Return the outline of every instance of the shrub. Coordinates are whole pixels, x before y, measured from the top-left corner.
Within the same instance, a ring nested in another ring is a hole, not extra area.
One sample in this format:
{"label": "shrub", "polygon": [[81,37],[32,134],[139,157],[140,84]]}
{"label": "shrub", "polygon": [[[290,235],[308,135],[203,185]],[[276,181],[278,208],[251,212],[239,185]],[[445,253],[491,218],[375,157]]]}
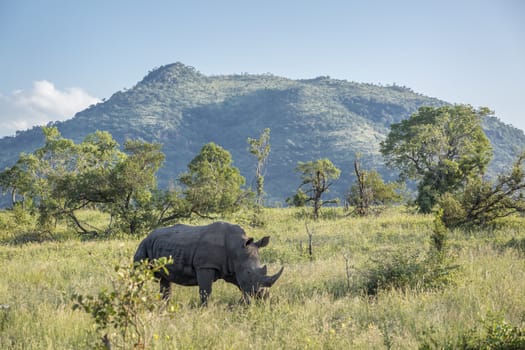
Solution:
{"label": "shrub", "polygon": [[117,277],[112,280],[113,290],[102,290],[97,297],[74,294],[72,298],[74,302],[73,308],[82,310],[91,315],[95,322],[97,331],[100,332],[102,344],[97,344],[97,348],[109,349],[113,346],[128,348],[132,343],[134,348],[147,348],[147,344],[150,339],[147,318],[148,314],[160,311],[163,305],[159,293],[152,293],[144,288],[144,284],[155,279],[154,274],[162,270],[166,271],[166,265],[173,262],[166,258],[149,261],[144,261],[127,266],[115,266]]}
{"label": "shrub", "polygon": [[504,320],[498,320],[494,321],[485,322],[484,329],[485,330],[484,334],[480,335],[476,332],[472,332],[462,339],[461,348],[466,350],[483,349],[506,350],[516,350],[525,349],[525,326],[514,326],[508,323]]}
{"label": "shrub", "polygon": [[466,215],[465,210],[460,202],[450,193],[446,193],[441,197],[439,205],[440,205],[440,209],[437,216],[440,216],[440,220],[448,227],[456,227],[461,224],[464,219]]}
{"label": "shrub", "polygon": [[426,288],[434,285],[432,276],[436,274],[434,270],[435,266],[427,266],[425,258],[421,252],[415,252],[409,255],[404,251],[392,251],[390,252],[381,252],[380,257],[372,260],[372,266],[365,274],[365,279],[364,288],[367,295],[376,295],[382,289]]}
{"label": "shrub", "polygon": [[416,251],[411,253],[407,253],[406,249],[387,252],[380,252],[379,258],[372,259],[373,263],[370,269],[364,273],[364,290],[369,295],[376,295],[380,289],[404,289],[408,288],[423,289],[438,288],[453,282],[454,273],[459,267],[448,254],[446,241],[447,237],[447,231],[437,220],[434,229],[430,239],[431,247],[427,252],[421,251]]}
{"label": "shrub", "polygon": [[[495,319],[491,318],[483,322],[482,329],[474,328],[469,330],[457,340],[450,339],[446,341],[446,344],[439,346],[439,348],[447,350],[457,349],[464,350],[478,350],[482,349],[491,350],[518,350],[525,349],[525,325],[516,326],[509,323],[503,319]],[[418,347],[422,350],[432,349],[438,347],[436,343],[434,339],[430,339],[425,341]]]}

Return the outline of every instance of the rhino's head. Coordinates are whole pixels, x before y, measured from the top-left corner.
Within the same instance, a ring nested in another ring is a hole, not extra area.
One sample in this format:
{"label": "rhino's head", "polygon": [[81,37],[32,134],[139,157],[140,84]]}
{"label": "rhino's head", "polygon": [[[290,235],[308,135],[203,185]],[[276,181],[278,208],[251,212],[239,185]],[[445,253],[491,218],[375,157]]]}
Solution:
{"label": "rhino's head", "polygon": [[242,245],[236,259],[235,268],[236,276],[239,287],[243,292],[246,297],[250,296],[259,298],[268,296],[268,288],[274,284],[283,272],[284,267],[281,267],[280,271],[273,275],[267,275],[267,270],[266,265],[261,266],[258,249],[267,246],[271,237],[267,236],[256,242],[253,238],[243,239]]}

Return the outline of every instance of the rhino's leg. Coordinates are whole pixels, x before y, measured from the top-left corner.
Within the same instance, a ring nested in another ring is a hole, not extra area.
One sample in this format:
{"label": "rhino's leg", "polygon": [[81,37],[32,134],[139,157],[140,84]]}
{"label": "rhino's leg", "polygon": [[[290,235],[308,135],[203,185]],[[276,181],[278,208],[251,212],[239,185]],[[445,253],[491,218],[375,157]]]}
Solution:
{"label": "rhino's leg", "polygon": [[211,294],[212,290],[212,284],[214,280],[215,274],[215,269],[198,269],[196,272],[197,281],[199,286],[199,293],[201,301],[201,305],[206,306],[208,298]]}
{"label": "rhino's leg", "polygon": [[170,298],[171,290],[171,282],[166,279],[161,277],[159,282],[160,286],[160,292],[162,296],[162,299],[166,301],[167,300]]}
{"label": "rhino's leg", "polygon": [[250,299],[250,295],[244,291],[242,291],[242,297],[241,302],[245,303],[246,305],[250,305],[251,301]]}

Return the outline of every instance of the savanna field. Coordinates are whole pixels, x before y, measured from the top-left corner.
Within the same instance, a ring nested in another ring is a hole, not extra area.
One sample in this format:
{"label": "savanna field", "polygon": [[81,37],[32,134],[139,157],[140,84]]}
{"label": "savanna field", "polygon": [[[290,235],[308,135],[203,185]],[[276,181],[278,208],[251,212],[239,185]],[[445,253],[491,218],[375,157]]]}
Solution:
{"label": "savanna field", "polygon": [[[436,261],[433,216],[415,214],[400,206],[377,216],[358,218],[349,216],[341,209],[324,209],[322,218],[317,221],[308,220],[301,209],[264,209],[262,216],[265,226],[249,228],[250,214],[240,213],[219,219],[239,224],[254,238],[271,235],[270,245],[260,251],[262,263],[268,265],[269,273],[275,273],[281,266],[285,267],[283,275],[271,289],[271,298],[248,305],[239,302],[241,295],[236,287],[221,281],[216,281],[208,307],[199,307],[198,287],[173,286],[170,304],[140,314],[145,342],[138,345],[131,335],[123,342],[114,342],[112,348],[185,349],[421,349],[492,348],[519,349],[525,335],[525,218],[506,218],[491,229],[469,232],[459,230],[446,233],[445,247]],[[66,226],[59,226],[52,236],[43,236],[17,230],[13,212],[0,212],[0,349],[90,349],[102,345],[94,317],[75,306],[73,295],[96,296],[102,291],[112,292],[119,273],[114,267],[129,264],[142,237],[81,238]],[[96,226],[105,217],[95,212],[83,212],[83,218]],[[157,285],[149,282],[146,287],[152,296],[158,293]],[[186,222],[192,224],[207,224],[209,220],[199,219]],[[312,242],[310,256],[308,231]]]}

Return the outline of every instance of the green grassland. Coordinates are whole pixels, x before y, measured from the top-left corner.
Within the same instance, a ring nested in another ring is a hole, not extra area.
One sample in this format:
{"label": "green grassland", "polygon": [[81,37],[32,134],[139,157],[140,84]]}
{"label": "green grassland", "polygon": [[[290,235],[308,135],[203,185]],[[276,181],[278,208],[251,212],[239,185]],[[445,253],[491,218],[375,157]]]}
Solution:
{"label": "green grassland", "polygon": [[[204,308],[198,306],[198,288],[174,286],[168,311],[144,315],[147,322],[149,349],[405,349],[460,348],[467,337],[483,337],[488,325],[523,327],[525,319],[525,218],[511,218],[490,230],[475,232],[454,231],[448,234],[448,259],[459,267],[449,276],[447,284],[430,287],[413,284],[397,288],[380,288],[375,295],[367,295],[364,288],[374,266],[381,266],[390,252],[397,252],[409,257],[430,250],[434,218],[410,213],[398,207],[377,217],[357,218],[347,216],[339,209],[325,209],[323,219],[307,222],[312,236],[313,257],[308,254],[308,238],[303,211],[299,209],[265,209],[263,215],[266,226],[249,228],[250,214],[240,213],[224,219],[242,225],[250,236],[257,238],[270,234],[270,246],[261,250],[261,259],[273,274],[283,264],[285,268],[282,278],[272,287],[270,299],[246,305],[239,303],[240,293],[235,287],[221,281],[215,283],[210,305]],[[129,263],[141,237],[117,237],[101,239],[81,239],[64,227],[60,227],[55,235],[34,237],[29,233],[15,233],[10,212],[2,212],[0,219],[0,349],[90,349],[100,341],[93,320],[88,313],[73,309],[72,294],[96,295],[102,290],[111,290],[115,273],[114,266]],[[85,212],[95,224],[104,218],[94,213]],[[189,223],[202,225],[207,220],[199,219]],[[152,294],[157,286],[151,286]]]}

